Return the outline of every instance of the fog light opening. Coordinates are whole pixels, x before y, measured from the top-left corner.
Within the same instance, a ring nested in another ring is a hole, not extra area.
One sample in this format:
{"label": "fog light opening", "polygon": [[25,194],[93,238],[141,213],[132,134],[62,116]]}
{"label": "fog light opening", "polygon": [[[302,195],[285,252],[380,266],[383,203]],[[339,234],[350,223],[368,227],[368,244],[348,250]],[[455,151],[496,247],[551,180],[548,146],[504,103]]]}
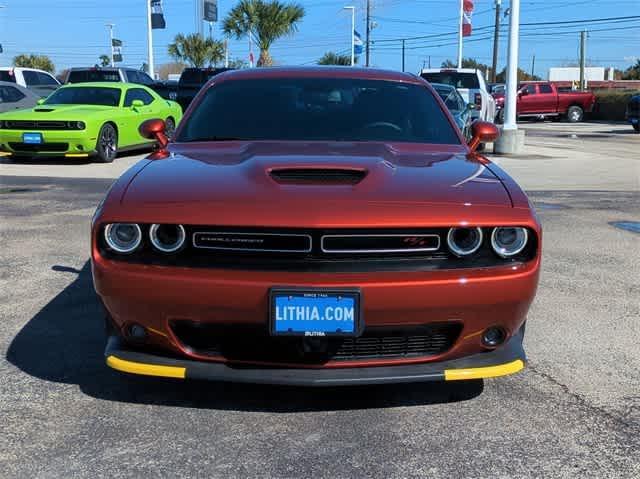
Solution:
{"label": "fog light opening", "polygon": [[482,338],[482,343],[485,347],[490,348],[495,348],[503,344],[506,338],[506,333],[502,328],[498,327],[491,327],[486,329],[483,333]]}
{"label": "fog light opening", "polygon": [[139,341],[146,339],[147,335],[147,329],[142,326],[138,324],[131,324],[128,329],[128,336],[132,339]]}

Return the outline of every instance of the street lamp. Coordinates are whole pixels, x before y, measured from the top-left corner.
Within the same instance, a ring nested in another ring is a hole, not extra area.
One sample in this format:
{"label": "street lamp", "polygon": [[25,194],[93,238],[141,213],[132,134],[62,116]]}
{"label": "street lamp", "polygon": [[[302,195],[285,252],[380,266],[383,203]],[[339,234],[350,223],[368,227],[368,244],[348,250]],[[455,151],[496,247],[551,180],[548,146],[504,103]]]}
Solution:
{"label": "street lamp", "polygon": [[351,66],[355,66],[355,45],[354,41],[355,23],[355,6],[346,6],[342,8],[346,10],[351,10],[351,29],[350,33],[351,43]]}

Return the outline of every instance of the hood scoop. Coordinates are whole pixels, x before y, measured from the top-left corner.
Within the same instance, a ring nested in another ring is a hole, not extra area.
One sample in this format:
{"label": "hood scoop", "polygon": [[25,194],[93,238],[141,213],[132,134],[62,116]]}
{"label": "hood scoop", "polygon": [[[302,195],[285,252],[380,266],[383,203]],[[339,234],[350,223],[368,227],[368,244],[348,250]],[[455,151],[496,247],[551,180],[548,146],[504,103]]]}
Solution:
{"label": "hood scoop", "polygon": [[37,112],[51,112],[56,110],[53,108],[34,108],[34,111]]}
{"label": "hood scoop", "polygon": [[279,168],[270,170],[270,176],[277,182],[283,184],[329,184],[334,185],[338,184],[355,185],[362,181],[368,173],[366,169],[344,168]]}

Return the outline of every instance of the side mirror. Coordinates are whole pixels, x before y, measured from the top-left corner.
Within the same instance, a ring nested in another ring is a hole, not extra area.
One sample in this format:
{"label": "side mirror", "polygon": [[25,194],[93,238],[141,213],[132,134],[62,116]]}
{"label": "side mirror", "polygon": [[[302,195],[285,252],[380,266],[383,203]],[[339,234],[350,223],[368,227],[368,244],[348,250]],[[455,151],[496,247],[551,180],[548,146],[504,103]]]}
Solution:
{"label": "side mirror", "polygon": [[482,143],[491,143],[496,141],[500,137],[500,132],[495,124],[488,122],[476,121],[471,125],[472,137],[468,144],[468,145],[472,152],[477,150],[478,146]]}
{"label": "side mirror", "polygon": [[136,99],[132,101],[131,107],[134,108],[139,108],[144,106],[144,102],[142,100]]}
{"label": "side mirror", "polygon": [[139,130],[140,135],[144,138],[157,141],[161,149],[165,149],[169,142],[169,141],[165,133],[166,129],[165,122],[161,119],[151,119],[147,120],[140,125]]}
{"label": "side mirror", "polygon": [[38,99],[36,103],[37,105],[41,105],[44,104],[45,100],[45,98],[42,98]]}

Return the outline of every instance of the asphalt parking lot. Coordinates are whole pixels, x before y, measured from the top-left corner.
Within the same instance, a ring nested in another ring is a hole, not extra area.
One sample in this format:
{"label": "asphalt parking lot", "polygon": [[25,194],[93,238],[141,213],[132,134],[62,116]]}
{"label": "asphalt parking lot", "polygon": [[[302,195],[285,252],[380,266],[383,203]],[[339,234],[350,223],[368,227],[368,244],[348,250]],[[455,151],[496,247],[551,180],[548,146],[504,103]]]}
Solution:
{"label": "asphalt parking lot", "polygon": [[0,159],[0,476],[5,477],[372,477],[502,477],[640,478],[640,234],[614,227],[612,222],[640,222],[640,139],[628,125],[596,123],[573,125],[561,123],[525,123],[528,135],[526,153],[518,158],[495,158],[529,192],[544,226],[543,272],[538,294],[529,316],[525,345],[530,363],[519,375],[484,381],[331,389],[305,389],[161,380],[122,376],[103,365],[103,319],[92,286],[88,261],[90,217],[114,177],[142,156],[121,157],[110,165],[48,161],[16,162]]}

